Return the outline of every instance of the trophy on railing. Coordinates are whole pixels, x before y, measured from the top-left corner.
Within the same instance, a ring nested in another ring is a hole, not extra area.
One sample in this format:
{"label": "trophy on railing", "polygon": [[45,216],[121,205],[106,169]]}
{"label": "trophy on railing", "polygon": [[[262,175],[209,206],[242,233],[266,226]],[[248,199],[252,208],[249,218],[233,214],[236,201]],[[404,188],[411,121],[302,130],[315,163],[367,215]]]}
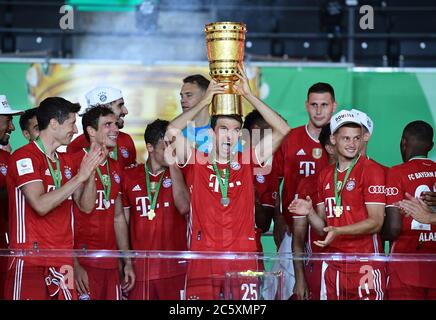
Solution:
{"label": "trophy on railing", "polygon": [[237,114],[242,115],[242,103],[241,96],[235,93],[233,86],[234,82],[239,80],[235,73],[239,73],[237,67],[238,63],[242,63],[244,58],[244,47],[246,27],[244,23],[230,22],[216,22],[205,25],[205,28],[210,75],[215,81],[223,83],[228,83],[228,87],[225,94],[217,94],[213,97],[212,104],[212,115],[233,114]]}

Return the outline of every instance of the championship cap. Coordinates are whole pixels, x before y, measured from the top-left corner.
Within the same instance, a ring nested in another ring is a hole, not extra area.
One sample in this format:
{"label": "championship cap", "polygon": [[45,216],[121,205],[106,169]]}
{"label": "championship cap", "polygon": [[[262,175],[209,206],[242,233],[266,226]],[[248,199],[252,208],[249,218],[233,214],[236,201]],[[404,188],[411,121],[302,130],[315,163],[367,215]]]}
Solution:
{"label": "championship cap", "polygon": [[113,88],[109,87],[97,87],[92,90],[85,95],[88,107],[93,107],[99,105],[107,104],[117,100],[123,97],[122,92],[118,89]]}
{"label": "championship cap", "polygon": [[372,134],[374,127],[374,125],[372,119],[365,113],[361,111],[356,109],[352,109],[351,112],[354,112],[362,125],[368,130],[370,134]]}
{"label": "championship cap", "polygon": [[7,100],[5,95],[0,95],[0,115],[16,115],[23,114],[24,112],[24,110],[13,110],[9,104]]}
{"label": "championship cap", "polygon": [[354,123],[360,125],[361,125],[361,123],[357,117],[355,113],[350,110],[342,110],[332,116],[330,123],[331,134],[333,134],[342,126],[349,123]]}

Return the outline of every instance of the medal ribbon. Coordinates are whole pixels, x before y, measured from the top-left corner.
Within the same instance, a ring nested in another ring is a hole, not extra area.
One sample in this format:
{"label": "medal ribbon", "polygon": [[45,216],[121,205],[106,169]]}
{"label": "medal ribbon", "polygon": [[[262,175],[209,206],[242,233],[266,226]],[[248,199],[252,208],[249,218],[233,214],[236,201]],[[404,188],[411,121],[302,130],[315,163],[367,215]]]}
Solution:
{"label": "medal ribbon", "polygon": [[342,190],[338,191],[337,185],[338,181],[338,175],[339,163],[336,163],[336,169],[334,172],[334,184],[335,200],[335,204],[336,208],[341,206],[342,192],[344,188],[348,178],[357,161],[359,157],[355,157],[357,158],[354,158],[351,164],[347,170],[344,180],[340,189]]}
{"label": "medal ribbon", "polygon": [[59,159],[56,153],[55,153],[54,157],[56,164],[56,171],[54,171],[50,160],[47,154],[44,146],[42,142],[39,137],[35,141],[40,148],[44,153],[49,167],[50,173],[52,177],[55,187],[55,189],[59,189],[61,187],[61,183],[62,177],[60,169],[60,164]]}
{"label": "medal ribbon", "polygon": [[149,198],[150,204],[150,211],[154,211],[156,204],[159,192],[162,182],[164,176],[166,171],[166,169],[164,170],[156,187],[155,191],[154,196],[152,196],[150,178],[150,176],[147,164],[145,163],[144,167],[146,176],[146,180],[147,192]]}
{"label": "medal ribbon", "polygon": [[117,145],[116,145],[113,150],[112,155],[112,157],[111,158],[115,160],[117,160],[117,156],[118,152]]}
{"label": "medal ribbon", "polygon": [[230,172],[230,161],[229,164],[228,164],[224,179],[225,181],[223,182],[220,174],[216,164],[215,160],[212,160],[213,167],[219,182],[220,190],[222,197],[222,199],[226,199],[227,198],[229,178]]}
{"label": "medal ribbon", "polygon": [[[104,179],[100,169],[98,165],[96,169],[96,170],[99,176],[101,182],[103,186],[104,196],[104,200],[106,201],[110,201],[111,184],[111,180],[110,173],[109,162],[107,158],[106,160],[106,164],[107,174],[108,178],[106,182]],[[86,151],[89,152],[90,148],[87,148]]]}

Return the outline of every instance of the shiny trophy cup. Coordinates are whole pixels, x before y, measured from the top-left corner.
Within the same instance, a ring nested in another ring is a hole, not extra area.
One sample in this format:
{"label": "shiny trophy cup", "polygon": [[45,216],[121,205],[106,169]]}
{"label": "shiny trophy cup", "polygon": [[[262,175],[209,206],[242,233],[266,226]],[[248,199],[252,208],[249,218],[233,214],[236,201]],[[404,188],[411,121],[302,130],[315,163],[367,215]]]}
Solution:
{"label": "shiny trophy cup", "polygon": [[212,104],[212,115],[238,114],[242,116],[242,97],[234,92],[232,84],[240,79],[234,74],[238,73],[237,64],[243,62],[244,54],[244,46],[246,27],[244,23],[230,22],[216,22],[205,25],[205,28],[210,75],[215,81],[223,83],[228,83],[228,88],[226,93],[222,94],[217,94],[213,97]]}

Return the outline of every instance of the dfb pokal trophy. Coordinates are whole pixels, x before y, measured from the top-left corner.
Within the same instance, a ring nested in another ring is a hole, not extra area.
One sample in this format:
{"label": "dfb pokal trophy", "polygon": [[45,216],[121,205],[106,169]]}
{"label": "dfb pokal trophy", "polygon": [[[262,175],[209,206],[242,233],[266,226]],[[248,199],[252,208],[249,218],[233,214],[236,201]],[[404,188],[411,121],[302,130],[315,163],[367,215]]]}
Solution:
{"label": "dfb pokal trophy", "polygon": [[242,97],[235,92],[233,88],[233,84],[240,79],[235,74],[239,74],[237,65],[243,62],[246,27],[246,24],[235,22],[216,22],[205,25],[206,38],[210,75],[215,81],[228,84],[225,94],[217,94],[213,97],[212,104],[212,115],[233,114],[237,114],[242,115]]}

